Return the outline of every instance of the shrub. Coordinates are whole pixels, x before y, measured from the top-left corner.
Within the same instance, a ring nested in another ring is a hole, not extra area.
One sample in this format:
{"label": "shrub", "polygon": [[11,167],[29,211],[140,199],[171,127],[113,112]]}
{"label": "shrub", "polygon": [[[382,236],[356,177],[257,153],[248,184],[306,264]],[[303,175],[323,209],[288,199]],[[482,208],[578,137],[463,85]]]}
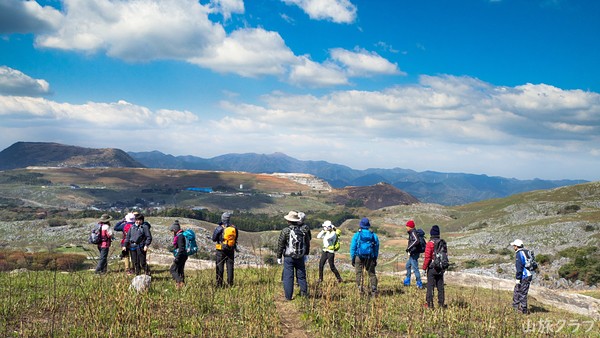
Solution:
{"label": "shrub", "polygon": [[84,268],[85,256],[74,254],[67,254],[43,252],[31,253],[27,253],[19,251],[11,251],[7,252],[3,252],[0,256],[0,271],[8,271],[21,268],[25,268],[31,270],[53,270],[57,269],[63,271],[72,271]]}
{"label": "shrub", "polygon": [[570,258],[571,262],[561,266],[558,272],[560,276],[572,281],[579,279],[590,285],[596,285],[600,280],[600,254],[597,247],[593,246],[589,246],[587,247],[572,247],[559,252],[559,256]]}
{"label": "shrub", "polygon": [[535,255],[535,258],[538,263],[544,265],[549,263],[552,261],[551,256],[543,254],[537,254],[539,255]]}
{"label": "shrub", "polygon": [[481,266],[481,264],[478,260],[472,259],[474,260],[468,260],[464,262],[464,265],[466,269],[473,268],[480,266]]}
{"label": "shrub", "polygon": [[60,226],[67,225],[67,223],[65,219],[58,218],[48,219],[48,225],[51,227],[55,227]]}

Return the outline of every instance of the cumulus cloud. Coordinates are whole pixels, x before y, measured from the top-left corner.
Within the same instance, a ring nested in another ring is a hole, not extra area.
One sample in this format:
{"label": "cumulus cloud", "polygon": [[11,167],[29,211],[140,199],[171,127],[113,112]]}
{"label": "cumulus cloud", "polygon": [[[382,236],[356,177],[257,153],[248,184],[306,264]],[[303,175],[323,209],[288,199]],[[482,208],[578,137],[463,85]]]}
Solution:
{"label": "cumulus cloud", "polygon": [[336,65],[331,63],[321,64],[311,61],[308,57],[304,56],[298,58],[299,62],[292,66],[289,77],[290,82],[299,85],[306,85],[318,87],[321,87],[337,85],[344,85],[348,84],[348,78],[342,69]]}
{"label": "cumulus cloud", "polygon": [[220,13],[223,15],[224,20],[229,20],[232,14],[243,14],[245,10],[244,4],[243,0],[211,0],[212,6],[215,12]]}
{"label": "cumulus cloud", "polygon": [[82,51],[92,53],[103,50],[110,56],[133,61],[161,59],[186,59],[199,54],[207,48],[222,41],[226,35],[222,26],[212,22],[207,18],[212,9],[193,0],[172,1],[168,0],[115,1],[107,0],[87,1],[71,0],[64,0],[65,11],[63,23],[56,31],[40,35],[36,39],[37,46],[42,47]]}
{"label": "cumulus cloud", "polygon": [[299,7],[310,16],[309,17],[314,20],[326,20],[338,23],[353,23],[356,19],[357,8],[349,0],[281,0],[288,5],[295,5]]}
{"label": "cumulus cloud", "polygon": [[262,75],[283,75],[287,70],[286,65],[296,62],[296,58],[291,50],[286,46],[284,41],[278,33],[258,28],[257,29],[250,28],[233,31],[231,35],[215,45],[209,50],[204,51],[201,56],[189,58],[190,62],[221,72],[230,72],[245,76],[252,77]]}
{"label": "cumulus cloud", "polygon": [[0,66],[0,95],[31,96],[40,96],[50,94],[50,87],[48,82],[42,79],[34,79],[26,75],[19,71],[6,66]]}
{"label": "cumulus cloud", "polygon": [[[19,2],[0,0],[0,6],[4,5],[14,16],[31,20],[43,18],[48,22],[45,29],[39,31],[35,41],[37,47],[77,51],[90,54],[105,53],[111,57],[133,62],[142,62],[167,59],[191,63],[221,73],[231,73],[246,77],[275,76],[294,85],[316,87],[347,85],[349,77],[366,77],[383,74],[404,75],[397,66],[376,53],[357,48],[353,52],[342,49],[331,49],[331,58],[320,63],[310,60],[310,56],[296,56],[278,33],[260,28],[242,28],[234,30],[228,34],[220,23],[210,21],[209,14],[221,13],[226,21],[235,13],[245,13],[243,0],[213,0],[204,5],[195,0],[145,0],[129,1],[99,0],[95,1],[63,0],[62,13],[50,7],[41,7],[35,1]],[[356,8],[346,0],[290,1],[318,17],[326,16],[335,21],[354,20]],[[5,24],[16,27],[9,19]]]}
{"label": "cumulus cloud", "polygon": [[62,18],[61,12],[49,6],[41,6],[35,1],[0,0],[0,34],[21,33],[39,33],[54,29],[59,26]]}
{"label": "cumulus cloud", "polygon": [[177,125],[185,125],[198,121],[197,116],[188,111],[161,110],[153,111],[149,108],[132,104],[125,101],[120,101],[112,103],[106,103],[90,102],[80,105],[65,103],[61,103],[41,98],[17,96],[0,96],[0,116],[10,116],[14,120],[29,121],[33,123],[39,119],[43,119],[47,124],[54,120],[57,125],[64,123],[77,126],[84,129],[91,129],[104,127],[125,128],[135,125],[137,129],[149,129],[162,128]]}
{"label": "cumulus cloud", "polygon": [[[334,126],[338,132],[350,138],[365,137],[372,139],[422,139],[426,141],[457,144],[484,144],[501,146],[510,143],[544,143],[551,139],[555,142],[566,142],[575,140],[592,143],[600,141],[600,94],[574,90],[563,90],[545,85],[530,85],[511,88],[495,86],[470,77],[439,76],[425,76],[418,85],[397,86],[380,91],[338,91],[319,97],[312,95],[288,95],[277,93],[264,97],[264,105],[227,105],[227,109],[257,123],[268,123],[291,130],[302,128],[302,121],[309,121],[315,137],[320,137],[322,126]],[[533,105],[529,103],[532,92],[545,92],[545,105]],[[553,120],[546,123],[540,123],[540,115],[553,116]],[[288,126],[287,121],[299,121]]]}
{"label": "cumulus cloud", "polygon": [[368,76],[378,74],[406,75],[406,73],[400,71],[397,65],[392,63],[374,52],[370,52],[364,49],[356,48],[355,51],[350,51],[340,48],[330,49],[331,58],[335,61],[343,65],[347,70],[349,76]]}

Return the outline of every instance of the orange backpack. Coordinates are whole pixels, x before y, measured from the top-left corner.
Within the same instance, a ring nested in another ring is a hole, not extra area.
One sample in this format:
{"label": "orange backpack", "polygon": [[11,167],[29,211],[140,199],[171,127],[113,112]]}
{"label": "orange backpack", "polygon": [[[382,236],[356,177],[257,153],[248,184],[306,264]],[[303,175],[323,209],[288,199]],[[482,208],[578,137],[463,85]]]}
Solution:
{"label": "orange backpack", "polygon": [[232,249],[235,247],[237,240],[237,231],[235,227],[233,226],[228,226],[228,227],[224,229],[223,236],[223,245],[229,247],[227,248]]}

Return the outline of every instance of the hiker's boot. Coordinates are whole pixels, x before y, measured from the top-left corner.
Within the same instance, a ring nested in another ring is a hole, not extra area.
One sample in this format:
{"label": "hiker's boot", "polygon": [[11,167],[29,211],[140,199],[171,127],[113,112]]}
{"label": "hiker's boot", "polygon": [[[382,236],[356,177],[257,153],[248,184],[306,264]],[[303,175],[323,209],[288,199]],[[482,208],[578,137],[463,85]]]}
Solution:
{"label": "hiker's boot", "polygon": [[434,307],[433,303],[426,303],[424,306],[425,308],[433,310],[434,308]]}
{"label": "hiker's boot", "polygon": [[343,279],[341,278],[339,278],[338,281],[338,283],[341,283],[339,284],[343,283]]}
{"label": "hiker's boot", "polygon": [[419,289],[423,289],[422,281],[417,281],[416,284],[417,288]]}
{"label": "hiker's boot", "polygon": [[410,284],[410,277],[406,277],[404,280],[403,284],[405,285],[403,286],[409,286]]}

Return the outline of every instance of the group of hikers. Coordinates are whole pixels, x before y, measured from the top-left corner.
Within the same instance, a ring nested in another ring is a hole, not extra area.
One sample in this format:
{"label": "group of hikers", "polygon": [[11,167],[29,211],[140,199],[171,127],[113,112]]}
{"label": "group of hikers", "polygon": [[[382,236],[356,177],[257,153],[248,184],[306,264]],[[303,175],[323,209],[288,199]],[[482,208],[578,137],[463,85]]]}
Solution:
{"label": "group of hikers", "polygon": [[[444,274],[449,266],[446,241],[440,237],[440,227],[434,224],[429,231],[429,241],[425,241],[425,232],[421,229],[416,229],[414,220],[408,220],[405,225],[408,236],[406,274],[403,284],[408,287],[411,283],[411,277],[414,272],[417,289],[423,289],[423,285],[418,262],[421,254],[425,254],[422,268],[427,278],[425,307],[434,309],[434,291],[437,290],[437,306],[445,309]],[[298,211],[290,211],[284,218],[287,222],[287,227],[283,228],[278,236],[276,255],[278,264],[283,265],[282,280],[284,295],[287,300],[292,300],[296,283],[300,289],[300,296],[308,296],[308,285],[306,271],[312,236],[310,227],[305,222],[306,214]],[[379,251],[379,238],[372,228],[368,218],[364,217],[359,222],[358,229],[353,236],[349,247],[351,263],[355,270],[355,282],[360,293],[368,293],[375,297],[378,293],[376,267],[378,263]],[[148,248],[152,242],[151,225],[144,221],[144,215],[137,213],[128,213],[123,220],[117,222],[113,230],[122,232],[121,248],[122,252],[121,257],[125,263],[125,271],[129,274],[150,274],[146,258]],[[236,226],[231,223],[231,213],[225,211],[211,237],[216,249],[216,287],[223,287],[225,268],[227,272],[227,285],[232,286],[234,282],[234,261],[238,246],[239,233]],[[532,253],[524,248],[523,242],[518,239],[510,243],[515,251],[516,283],[513,295],[513,307],[518,312],[527,313],[527,296],[535,267],[531,264],[536,264]],[[318,267],[319,275],[318,283],[323,283],[324,265],[328,264],[338,283],[342,283],[343,279],[335,265],[335,254],[339,249],[341,231],[328,219],[322,225],[322,229],[317,236],[323,243]],[[174,256],[170,271],[178,289],[185,285],[185,264],[188,258],[185,237],[179,221],[175,221],[169,228],[173,235],[171,250]],[[95,273],[106,273],[108,250],[114,237],[110,225],[111,216],[103,214],[98,222],[100,240],[98,244],[100,257]],[[363,276],[365,270],[368,275],[368,285],[366,288]]]}

